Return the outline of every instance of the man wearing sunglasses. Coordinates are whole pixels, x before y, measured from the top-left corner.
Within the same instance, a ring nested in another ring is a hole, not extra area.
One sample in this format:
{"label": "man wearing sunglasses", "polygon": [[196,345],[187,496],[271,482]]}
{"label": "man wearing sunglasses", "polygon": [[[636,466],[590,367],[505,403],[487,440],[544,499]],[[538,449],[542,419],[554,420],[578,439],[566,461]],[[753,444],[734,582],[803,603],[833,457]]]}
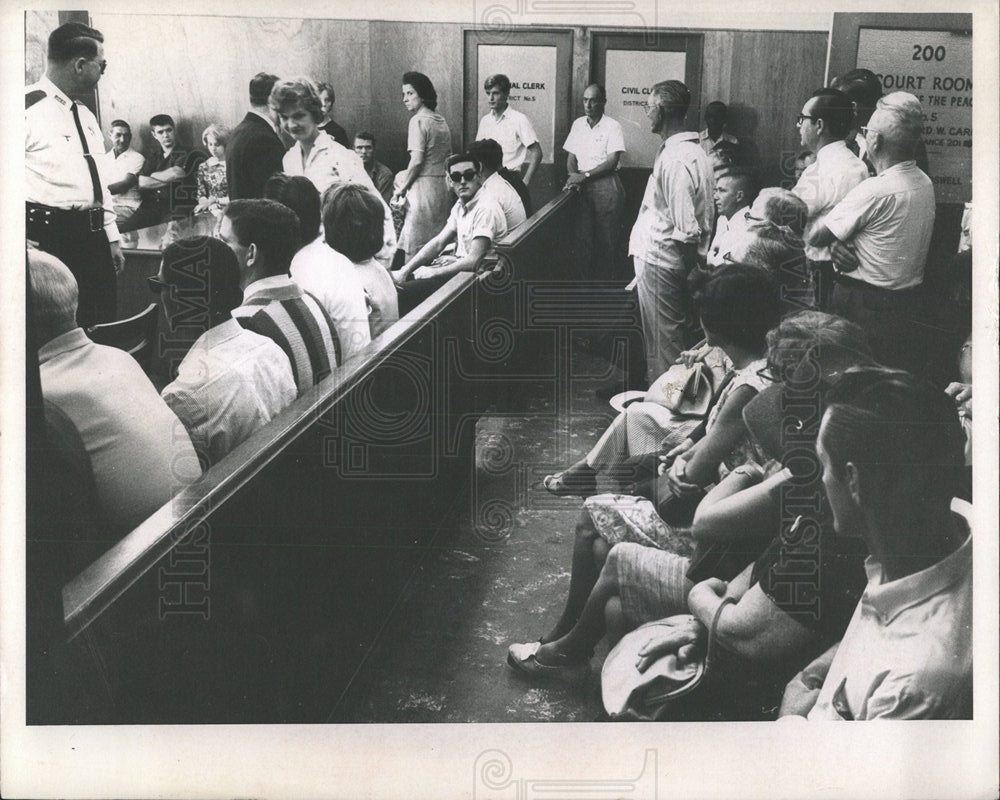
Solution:
{"label": "man wearing sunglasses", "polygon": [[809,236],[825,216],[848,192],[868,177],[867,166],[847,146],[845,139],[850,130],[854,117],[854,109],[849,97],[836,89],[825,88],[815,91],[803,106],[796,123],[800,134],[801,146],[816,154],[816,161],[806,168],[792,191],[805,202],[809,213],[806,230],[806,254],[813,276],[817,307],[824,311],[828,309],[832,286],[833,269],[829,247],[809,244]]}
{"label": "man wearing sunglasses", "polygon": [[38,82],[26,88],[25,100],[26,234],[29,241],[60,259],[72,272],[79,286],[78,322],[83,327],[116,319],[116,275],[124,265],[112,196],[100,171],[104,157],[104,140],[96,118],[89,108],[72,98],[92,92],[106,69],[101,32],[75,21],[56,28],[49,36],[46,73]]}
{"label": "man wearing sunglasses", "polygon": [[416,255],[393,275],[394,280],[405,289],[407,280],[433,279],[435,287],[448,277],[462,271],[475,271],[493,243],[508,231],[503,211],[492,195],[481,191],[483,180],[479,158],[469,153],[451,155],[446,163],[449,182],[458,198],[443,229],[418,251]]}

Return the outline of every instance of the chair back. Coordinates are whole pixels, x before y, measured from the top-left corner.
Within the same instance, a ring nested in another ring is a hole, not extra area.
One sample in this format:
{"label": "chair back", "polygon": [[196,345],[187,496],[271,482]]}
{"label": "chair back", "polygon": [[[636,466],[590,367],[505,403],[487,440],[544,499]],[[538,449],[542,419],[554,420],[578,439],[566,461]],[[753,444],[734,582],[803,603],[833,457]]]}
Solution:
{"label": "chair back", "polygon": [[149,373],[157,324],[157,303],[152,303],[139,314],[126,319],[108,323],[97,324],[86,329],[87,336],[95,343],[110,346],[126,351],[136,359],[145,372]]}

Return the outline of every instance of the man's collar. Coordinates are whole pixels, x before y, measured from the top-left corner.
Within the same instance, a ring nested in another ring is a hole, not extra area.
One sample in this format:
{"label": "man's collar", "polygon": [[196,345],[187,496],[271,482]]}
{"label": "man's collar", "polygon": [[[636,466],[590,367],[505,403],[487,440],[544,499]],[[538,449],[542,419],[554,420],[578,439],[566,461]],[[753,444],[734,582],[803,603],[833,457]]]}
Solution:
{"label": "man's collar", "polygon": [[458,200],[461,213],[467,213],[477,204],[482,193],[482,185],[480,188],[472,198],[467,201],[465,201],[460,198]]}
{"label": "man's collar", "polygon": [[490,114],[496,121],[500,121],[504,116],[510,108],[509,103],[498,116],[495,111],[491,109]]}
{"label": "man's collar", "polygon": [[684,141],[698,142],[699,141],[697,132],[689,131],[682,131],[672,135],[664,140],[664,145],[678,143]]}
{"label": "man's collar", "polygon": [[842,139],[837,139],[819,148],[816,154],[816,162],[835,157],[843,151],[849,152],[846,142]]}
{"label": "man's collar", "polygon": [[264,113],[259,111],[251,106],[248,113],[254,114],[265,121],[271,129],[277,133],[277,129],[275,123]]}
{"label": "man's collar", "polygon": [[92,344],[81,327],[77,327],[52,339],[39,348],[38,355],[40,365],[60,354]]}
{"label": "man's collar", "polygon": [[870,557],[865,561],[865,568],[869,578],[869,584],[862,597],[862,602],[871,607],[886,625],[903,611],[945,591],[950,587],[971,575],[972,563],[972,538],[971,533],[961,546],[937,563],[923,570],[893,581],[885,582],[881,564]]}
{"label": "man's collar", "polygon": [[46,94],[54,98],[62,105],[68,108],[72,105],[73,100],[55,84],[51,80],[47,75],[43,75],[39,80],[37,84],[39,88],[46,92]]}
{"label": "man's collar", "polygon": [[[301,290],[287,274],[262,278],[249,284],[244,291],[244,304],[254,296],[259,295],[264,295],[271,299],[289,299],[301,295]],[[289,292],[289,287],[294,287],[295,292]]]}

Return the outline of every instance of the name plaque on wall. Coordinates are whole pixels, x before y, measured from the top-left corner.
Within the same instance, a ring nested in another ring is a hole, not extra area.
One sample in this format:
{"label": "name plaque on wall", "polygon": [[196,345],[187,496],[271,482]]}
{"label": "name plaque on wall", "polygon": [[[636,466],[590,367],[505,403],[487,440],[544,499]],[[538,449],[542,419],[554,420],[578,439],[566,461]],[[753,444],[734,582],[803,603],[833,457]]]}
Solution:
{"label": "name plaque on wall", "polygon": [[622,167],[651,168],[662,141],[659,135],[651,132],[647,108],[651,87],[658,82],[674,79],[684,82],[685,77],[686,53],[674,51],[642,51],[608,50],[606,56],[606,87],[608,98],[605,113],[620,123],[623,129],[626,151],[620,162]]}
{"label": "name plaque on wall", "polygon": [[[511,89],[508,100],[511,107],[524,114],[531,122],[543,151],[543,163],[552,163],[555,148],[557,48],[553,46],[481,45],[478,49],[478,74],[483,80],[490,74],[503,73],[511,80]],[[478,94],[478,119],[491,114],[481,79]]]}
{"label": "name plaque on wall", "polygon": [[935,185],[938,203],[959,203],[971,200],[972,158],[972,40],[970,34],[946,31],[910,30],[884,30],[862,27],[859,31],[857,65],[877,73],[885,93],[905,91],[915,95],[922,103],[924,119],[923,140],[927,150],[930,176]]}
{"label": "name plaque on wall", "polygon": [[924,118],[923,139],[928,155],[929,175],[934,182],[937,204],[956,205],[971,201],[972,191],[972,15],[947,13],[921,14],[859,13],[834,13],[828,68],[828,81],[856,67],[869,69],[879,77],[885,94],[905,90],[920,99]]}

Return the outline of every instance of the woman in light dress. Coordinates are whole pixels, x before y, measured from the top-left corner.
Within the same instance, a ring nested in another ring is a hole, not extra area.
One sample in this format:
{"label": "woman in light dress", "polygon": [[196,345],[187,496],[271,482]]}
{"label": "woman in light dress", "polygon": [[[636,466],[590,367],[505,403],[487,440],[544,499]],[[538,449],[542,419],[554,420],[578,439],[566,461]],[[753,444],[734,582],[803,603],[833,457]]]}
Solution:
{"label": "woman in light dress", "polygon": [[390,205],[397,207],[406,203],[405,218],[400,236],[399,248],[405,251],[407,260],[413,257],[425,243],[439,233],[446,223],[454,201],[446,182],[446,160],[451,151],[451,132],[443,116],[436,112],[437,94],[431,81],[426,75],[418,72],[406,72],[403,77],[403,104],[412,115],[408,127],[407,146],[410,156],[408,167],[400,174]]}

